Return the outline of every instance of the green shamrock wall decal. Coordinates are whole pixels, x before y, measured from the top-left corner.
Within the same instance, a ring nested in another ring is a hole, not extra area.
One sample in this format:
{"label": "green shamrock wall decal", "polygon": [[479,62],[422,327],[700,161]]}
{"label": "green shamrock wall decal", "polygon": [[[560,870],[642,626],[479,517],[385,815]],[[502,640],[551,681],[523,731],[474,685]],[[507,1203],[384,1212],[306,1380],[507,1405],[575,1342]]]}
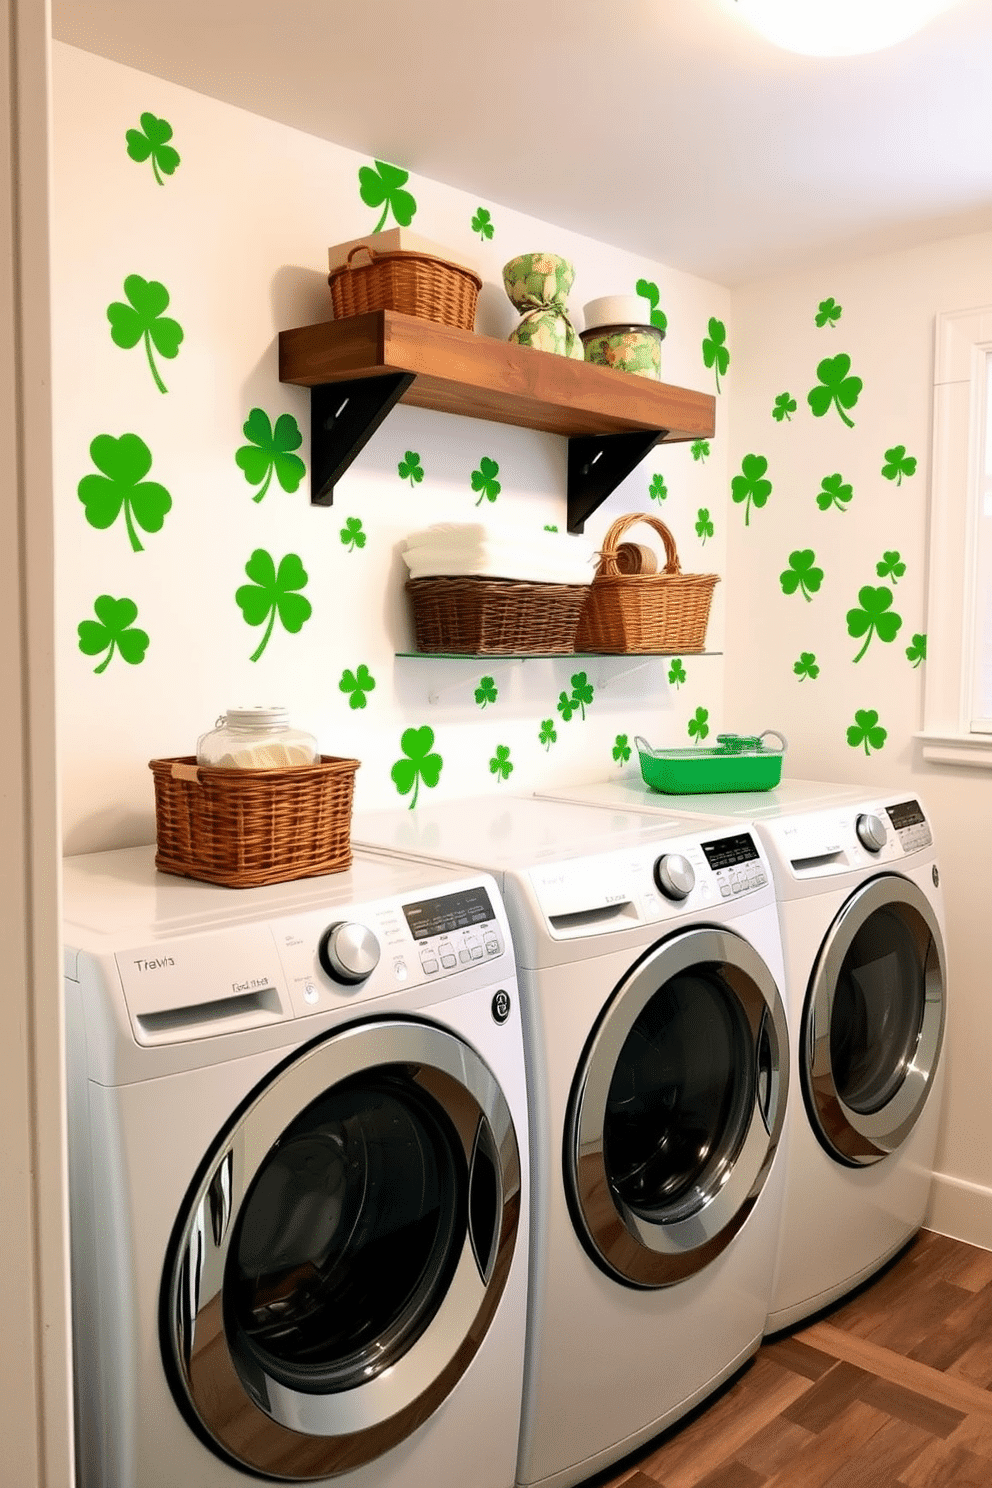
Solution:
{"label": "green shamrock wall decal", "polygon": [[282,413],[273,427],[266,412],[258,407],[252,409],[243,426],[243,432],[249,443],[238,448],[235,455],[236,463],[243,473],[248,484],[261,487],[252,499],[256,503],[262,500],[267,492],[274,473],[283,490],[291,494],[297,490],[306,472],[304,461],[293,452],[302,445],[302,435],[294,415]]}
{"label": "green shamrock wall decal", "polygon": [[408,172],[386,162],[375,160],[374,167],[362,166],[358,171],[361,199],[366,205],[375,208],[383,205],[383,211],[373,231],[377,233],[382,230],[391,209],[397,225],[404,227],[410,226],[417,208],[415,197],[404,188],[409,178]]}
{"label": "green shamrock wall decal", "polygon": [[564,690],[560,693],[557,708],[564,722],[568,722],[577,711],[585,721],[585,708],[593,703],[594,687],[588,680],[586,672],[580,671],[571,677],[572,692],[568,695]]}
{"label": "green shamrock wall decal", "polygon": [[168,142],[173,136],[172,125],[149,112],[143,112],[140,116],[141,129],[128,129],[125,136],[128,156],[140,164],[150,158],[155,179],[159,185],[164,185],[161,173],[171,177],[180,163],[180,155]]}
{"label": "green shamrock wall decal", "polygon": [[820,670],[815,654],[811,652],[802,652],[798,660],[793,664],[793,671],[798,676],[800,681],[804,680],[808,677],[812,681],[818,677]]}
{"label": "green shamrock wall decal", "polygon": [[847,727],[847,741],[850,747],[857,748],[863,745],[866,755],[870,754],[871,750],[879,750],[884,746],[888,731],[879,725],[879,715],[875,709],[856,710],[854,725]]}
{"label": "green shamrock wall decal", "polygon": [[349,696],[349,707],[354,710],[366,708],[367,702],[367,695],[370,691],[375,689],[376,683],[365,664],[358,664],[357,673],[345,668],[339,683],[339,690]]}
{"label": "green shamrock wall decal", "polygon": [[831,297],[819,303],[817,312],[814,318],[816,326],[822,328],[826,326],[835,327],[842,314],[842,307]]}
{"label": "green shamrock wall decal", "polygon": [[697,440],[692,442],[690,448],[693,461],[704,463],[711,453],[710,444],[708,440]]}
{"label": "green shamrock wall decal", "polygon": [[390,773],[397,790],[402,795],[413,792],[409,809],[415,809],[421,780],[427,788],[434,788],[438,783],[443,765],[442,755],[433,751],[435,740],[434,732],[428,725],[420,728],[408,728],[401,736],[400,745],[404,756],[393,765]]}
{"label": "green shamrock wall decal", "polygon": [[632,752],[627,734],[617,734],[612,751],[612,757],[614,761],[619,763],[622,767],[631,757]]}
{"label": "green shamrock wall decal", "polygon": [[134,273],[124,278],[123,287],[127,302],[111,302],[106,311],[114,343],[123,349],[131,349],[143,340],[149,366],[155,383],[161,393],[168,392],[152,356],[152,345],[161,356],[171,360],[177,356],[184,333],[179,321],[163,315],[171,300],[165,285],[155,280],[149,281]]}
{"label": "green shamrock wall decal", "polygon": [[490,771],[497,776],[500,781],[508,779],[514,768],[510,760],[510,747],[503,745],[497,745],[495,756],[489,760]]}
{"label": "green shamrock wall decal", "polygon": [[249,660],[257,662],[266,648],[278,617],[285,629],[292,634],[298,633],[312,614],[311,602],[299,592],[308,583],[308,575],[298,555],[290,552],[281,559],[277,569],[271,554],[262,548],[254,550],[245,567],[245,574],[254,582],[237,588],[235,599],[248,626],[257,626],[268,623],[260,644]]}
{"label": "green shamrock wall decal", "polygon": [[647,299],[650,306],[649,323],[663,332],[667,330],[667,315],[659,308],[660,292],[657,284],[642,278],[637,280],[635,287],[635,294]]}
{"label": "green shamrock wall decal", "polygon": [[424,473],[419,453],[407,450],[404,459],[398,463],[398,474],[401,479],[409,479],[411,487],[424,480]]}
{"label": "green shamrock wall decal", "polygon": [[79,649],[84,655],[92,657],[107,652],[104,658],[94,669],[94,674],[103,673],[116,653],[127,663],[135,666],[144,660],[150,637],[144,630],[132,625],[138,614],[137,605],[129,598],[116,599],[104,593],[93,602],[97,620],[84,619],[77,627]]}
{"label": "green shamrock wall decal", "polygon": [[716,388],[717,393],[721,393],[720,382],[721,375],[726,375],[730,360],[730,354],[726,344],[726,329],[724,323],[715,318],[710,318],[708,324],[708,336],[702,340],[703,361],[706,368],[715,368]]}
{"label": "green shamrock wall decal", "polygon": [[554,720],[549,718],[542,721],[538,738],[540,743],[549,751],[552,744],[557,741],[557,733],[554,727]]}
{"label": "green shamrock wall decal", "polygon": [[709,715],[708,710],[702,707],[697,707],[693,718],[688,721],[687,729],[688,735],[695,743],[699,743],[709,735],[709,726],[708,721]]}
{"label": "green shamrock wall decal", "polygon": [[484,455],[480,461],[480,467],[471,473],[471,484],[472,490],[480,493],[479,498],[474,505],[479,506],[485,497],[491,503],[495,502],[501,490],[501,485],[497,478],[499,470],[498,462]]}
{"label": "green shamrock wall decal", "polygon": [[649,487],[648,494],[651,499],[660,503],[667,499],[668,491],[663,475],[656,473],[652,478]]}
{"label": "green shamrock wall decal", "polygon": [[844,483],[840,473],[835,473],[822,479],[820,492],[816,495],[816,503],[819,509],[824,512],[834,507],[843,512],[846,511],[853,496],[853,486],[849,483]]}
{"label": "green shamrock wall decal", "polygon": [[144,551],[135,527],[147,533],[159,533],[172,506],[172,496],[162,484],[143,480],[153,464],[149,448],[137,434],[125,433],[118,438],[105,434],[97,436],[90,444],[89,451],[94,464],[102,475],[85,475],[77,486],[78,495],[84,506],[87,520],[95,528],[103,530],[111,526],[123,510],[126,529],[133,552]]}
{"label": "green shamrock wall decal", "polygon": [[764,507],[772,490],[772,482],[764,478],[768,467],[767,457],[756,454],[749,454],[743,457],[741,474],[733,477],[731,483],[732,502],[745,505],[745,526],[749,526],[749,520],[752,503],[757,510]]}
{"label": "green shamrock wall decal", "polygon": [[906,648],[906,657],[911,663],[914,669],[918,668],[922,661],[926,659],[927,649],[927,638],[926,634],[915,633],[912,637],[912,644]]}
{"label": "green shamrock wall decal", "polygon": [[678,688],[686,681],[686,674],[682,660],[679,658],[674,658],[671,663],[668,674],[668,683]]}
{"label": "green shamrock wall decal", "polygon": [[698,508],[695,531],[704,546],[707,539],[714,536],[714,525],[707,508]]}
{"label": "green shamrock wall decal", "polygon": [[882,559],[876,564],[876,574],[883,578],[890,578],[893,586],[897,583],[898,579],[906,573],[906,565],[901,559],[901,554],[897,551],[884,551]]}
{"label": "green shamrock wall decal", "polygon": [[797,401],[786,391],[776,396],[772,412],[772,418],[778,422],[791,421],[791,416],[797,409]]}
{"label": "green shamrock wall decal", "polygon": [[860,378],[850,375],[851,359],[844,353],[822,360],[817,367],[818,384],[807,393],[807,400],[814,416],[823,417],[834,405],[844,425],[854,428],[854,421],[848,417],[844,410],[853,408],[857,403],[864,384]]}
{"label": "green shamrock wall decal", "polygon": [[918,463],[916,457],[908,456],[904,445],[898,445],[885,451],[885,461],[881,469],[882,476],[900,486],[904,477],[911,477],[915,474]]}
{"label": "green shamrock wall decal", "polygon": [[479,686],[475,690],[475,703],[484,709],[488,703],[495,703],[498,696],[498,691],[493,677],[488,675],[480,678]]}
{"label": "green shamrock wall decal", "polygon": [[780,583],[784,594],[790,595],[800,591],[809,603],[813,594],[819,591],[824,576],[821,568],[815,566],[815,551],[810,549],[792,551],[789,556],[789,568],[780,574]]}
{"label": "green shamrock wall decal", "polygon": [[865,654],[873,635],[877,634],[880,640],[887,643],[893,641],[902,624],[902,617],[892,610],[893,594],[891,588],[866,586],[859,590],[858,599],[860,608],[853,608],[847,612],[848,633],[854,638],[865,636],[864,645],[852,661],[859,662]]}
{"label": "green shamrock wall decal", "polygon": [[350,517],[346,519],[345,527],[341,529],[339,534],[341,543],[351,551],[364,548],[368,536],[364,531],[361,519],[356,517]]}
{"label": "green shamrock wall decal", "polygon": [[471,220],[471,227],[473,231],[478,233],[483,240],[491,240],[494,235],[494,228],[489,210],[480,206]]}

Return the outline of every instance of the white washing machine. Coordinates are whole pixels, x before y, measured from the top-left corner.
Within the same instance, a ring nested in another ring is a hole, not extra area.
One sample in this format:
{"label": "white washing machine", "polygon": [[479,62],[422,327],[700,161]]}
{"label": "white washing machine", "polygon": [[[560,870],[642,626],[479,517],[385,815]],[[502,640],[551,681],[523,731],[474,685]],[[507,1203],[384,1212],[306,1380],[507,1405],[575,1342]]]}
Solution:
{"label": "white washing machine", "polygon": [[498,890],[490,877],[356,855],[349,872],[266,888],[231,890],[156,873],[151,847],[66,859],[64,870],[72,1282],[79,1488],[243,1488],[262,1479],[367,1488],[463,1488],[468,1463],[473,1487],[508,1488],[513,1479],[519,1432],[526,1317],[528,1170],[526,1079],[512,944]]}
{"label": "white washing machine", "polygon": [[641,781],[609,782],[570,789],[569,798],[615,809],[640,797],[642,810],[665,820],[684,810],[687,820],[749,823],[768,853],[780,909],[794,1075],[784,1137],[786,1176],[777,1272],[768,1321],[769,1332],[792,1325],[842,1296],[875,1273],[924,1223],[931,1186],[946,1062],[942,1057],[947,996],[944,912],[933,834],[924,809],[912,792],[886,791],[870,796],[860,787],[790,779],[772,792],[670,797],[648,791]]}
{"label": "white washing machine", "polygon": [[704,843],[683,824],[523,798],[490,797],[354,818],[355,841],[439,863],[486,866],[502,889],[516,948],[530,1095],[532,1198],[530,1303],[518,1484],[564,1487],[596,1473],[680,1417],[740,1367],[760,1344],[771,1294],[781,1188],[777,1150],[786,1105],[788,1066],[778,923],[767,860],[748,831],[712,832]]}

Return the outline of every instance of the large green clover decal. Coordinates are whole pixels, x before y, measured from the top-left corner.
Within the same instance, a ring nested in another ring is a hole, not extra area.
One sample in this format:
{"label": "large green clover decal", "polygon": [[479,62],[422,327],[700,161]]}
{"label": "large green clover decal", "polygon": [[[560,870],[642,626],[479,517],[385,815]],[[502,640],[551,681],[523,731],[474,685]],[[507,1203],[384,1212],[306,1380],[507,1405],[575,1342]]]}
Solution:
{"label": "large green clover decal", "polygon": [[751,505],[758,509],[764,508],[772,489],[772,482],[764,478],[769,464],[765,456],[754,454],[747,454],[742,461],[742,474],[732,477],[731,486],[732,501],[737,504],[745,503],[745,526],[749,525]]}
{"label": "large green clover decal", "polygon": [[893,594],[891,588],[866,586],[859,590],[858,599],[860,608],[852,608],[846,615],[849,634],[856,639],[865,636],[864,645],[852,661],[859,662],[865,654],[873,635],[877,634],[880,640],[887,643],[892,642],[902,625],[902,617],[892,610]]}
{"label": "large green clover decal", "polygon": [[840,472],[823,477],[821,483],[821,490],[816,497],[816,504],[821,511],[828,511],[833,505],[842,512],[846,511],[853,496],[853,486],[849,483],[844,483]]}
{"label": "large green clover decal", "polygon": [[298,591],[306,586],[309,577],[298,555],[290,552],[281,559],[277,568],[269,552],[258,547],[245,565],[246,576],[254,582],[238,587],[235,598],[248,625],[257,626],[268,623],[261,642],[249,660],[257,662],[269,642],[277,616],[288,633],[297,634],[312,614],[311,602]]}
{"label": "large green clover decal", "polygon": [[856,710],[854,725],[847,727],[847,741],[850,747],[857,748],[863,745],[866,755],[870,754],[871,749],[879,750],[884,746],[888,731],[879,725],[879,715],[875,709]]}
{"label": "large green clover decal", "polygon": [[510,747],[505,745],[497,745],[495,756],[489,760],[490,772],[497,775],[500,780],[506,780],[513,771],[514,767],[510,759]]}
{"label": "large green clover decal", "polygon": [[413,793],[409,809],[416,807],[421,779],[428,788],[434,788],[438,783],[443,764],[441,755],[433,751],[435,739],[434,731],[428,725],[420,728],[409,728],[402,733],[400,744],[405,758],[398,760],[391,769],[391,778],[400,794]]}
{"label": "large green clover decal", "polygon": [[126,529],[133,552],[144,551],[135,529],[136,525],[147,533],[159,533],[172,504],[171,494],[162,484],[143,480],[153,464],[149,448],[137,434],[126,433],[117,438],[106,434],[97,436],[89,446],[90,455],[101,475],[90,474],[83,477],[77,488],[79,498],[84,504],[87,521],[95,528],[103,530],[111,527],[123,509]]}
{"label": "large green clover decal", "polygon": [[106,311],[111,330],[111,337],[115,344],[123,349],[131,349],[143,341],[150,370],[160,393],[168,392],[152,356],[152,345],[162,358],[174,359],[185,334],[178,321],[163,314],[170,302],[168,290],[157,280],[148,281],[135,273],[124,278],[123,287],[127,302],[111,302]]}
{"label": "large green clover decal", "polygon": [[730,354],[726,344],[726,329],[724,323],[715,318],[710,318],[708,324],[708,336],[702,340],[702,353],[705,367],[715,369],[716,389],[720,393],[720,375],[726,375],[730,360]]}
{"label": "large green clover decal", "polygon": [[383,212],[373,231],[377,233],[383,229],[390,210],[399,226],[408,227],[411,223],[417,208],[416,200],[410,192],[403,189],[409,178],[409,172],[382,161],[375,160],[374,167],[362,166],[358,171],[361,200],[373,209],[383,205]]}
{"label": "large green clover decal", "polygon": [[844,353],[822,360],[817,367],[818,384],[807,393],[807,401],[815,417],[823,417],[833,405],[846,426],[854,428],[854,421],[848,417],[844,410],[853,408],[857,404],[863,385],[861,378],[850,375],[851,359]]}
{"label": "large green clover decal", "polygon": [[491,503],[495,502],[501,490],[501,485],[497,478],[499,471],[499,463],[488,456],[482,456],[479,468],[473,471],[471,475],[471,486],[473,491],[480,492],[479,498],[475,505],[480,506],[484,498]]}
{"label": "large green clover decal", "polygon": [[897,485],[901,485],[903,477],[911,477],[915,474],[918,463],[916,457],[907,455],[905,445],[898,445],[885,451],[885,461],[881,469],[881,473],[884,478],[894,481]]}
{"label": "large green clover decal", "polygon": [[789,556],[789,568],[780,574],[780,584],[784,594],[790,595],[800,591],[809,603],[813,594],[819,591],[824,576],[823,570],[815,565],[815,552],[811,549],[793,551]]}
{"label": "large green clover decal", "polygon": [[104,593],[93,602],[97,620],[83,620],[77,627],[79,649],[84,655],[93,657],[106,651],[105,659],[93,669],[95,674],[103,673],[116,652],[127,664],[136,665],[143,661],[149,642],[149,636],[145,631],[133,625],[138,613],[137,605],[129,598],[116,599]]}
{"label": "large green clover decal", "polygon": [[376,681],[365,664],[359,664],[356,674],[349,669],[345,669],[339,682],[339,690],[349,696],[349,707],[354,710],[366,708],[367,702],[367,693],[376,688]]}
{"label": "large green clover decal", "polygon": [[283,490],[291,494],[297,490],[306,472],[304,460],[292,452],[302,445],[302,436],[295,417],[288,413],[280,414],[273,428],[267,412],[255,406],[251,411],[243,426],[243,433],[250,442],[238,448],[235,455],[236,463],[243,473],[248,484],[261,487],[252,498],[256,503],[264,499],[274,474]]}
{"label": "large green clover decal", "polygon": [[143,112],[140,116],[141,130],[129,129],[125,135],[128,157],[141,164],[150,158],[156,182],[160,185],[164,184],[160,171],[169,177],[174,173],[180,162],[180,156],[168,142],[174,136],[170,123],[149,112]]}

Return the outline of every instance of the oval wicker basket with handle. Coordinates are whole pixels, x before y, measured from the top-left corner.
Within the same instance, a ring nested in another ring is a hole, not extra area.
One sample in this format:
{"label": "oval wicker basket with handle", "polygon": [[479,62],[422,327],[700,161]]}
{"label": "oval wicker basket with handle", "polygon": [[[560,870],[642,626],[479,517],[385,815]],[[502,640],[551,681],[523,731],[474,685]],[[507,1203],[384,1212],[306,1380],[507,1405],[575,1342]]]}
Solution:
{"label": "oval wicker basket with handle", "polygon": [[[664,522],[651,513],[632,512],[620,516],[607,531],[601,550],[600,562],[579,621],[575,650],[600,653],[699,652],[704,650],[712,596],[719,574],[682,574],[674,537]],[[663,539],[666,561],[663,571],[655,573],[622,573],[617,551],[625,534],[640,522],[649,526]]]}
{"label": "oval wicker basket with handle", "polygon": [[[346,265],[328,276],[335,319],[343,319],[377,310],[391,310],[469,331],[473,330],[481,279],[469,269],[431,255],[410,251],[382,253],[360,243],[349,252]],[[359,253],[368,254],[369,262],[352,262]]]}

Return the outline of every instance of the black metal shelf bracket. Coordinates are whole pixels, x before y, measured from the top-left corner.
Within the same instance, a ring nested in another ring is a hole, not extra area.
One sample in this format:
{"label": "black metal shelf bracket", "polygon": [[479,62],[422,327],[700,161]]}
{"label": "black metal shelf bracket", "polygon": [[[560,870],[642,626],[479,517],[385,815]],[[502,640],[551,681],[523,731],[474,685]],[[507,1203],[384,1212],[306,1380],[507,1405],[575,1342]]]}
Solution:
{"label": "black metal shelf bracket", "polygon": [[312,504],[330,506],[333,501],[334,486],[413,381],[415,373],[397,372],[311,386],[310,476]]}
{"label": "black metal shelf bracket", "polygon": [[567,528],[570,533],[583,533],[585,522],[617,487],[637,466],[655,444],[666,437],[668,430],[641,431],[608,435],[572,436],[568,442],[567,485]]}

